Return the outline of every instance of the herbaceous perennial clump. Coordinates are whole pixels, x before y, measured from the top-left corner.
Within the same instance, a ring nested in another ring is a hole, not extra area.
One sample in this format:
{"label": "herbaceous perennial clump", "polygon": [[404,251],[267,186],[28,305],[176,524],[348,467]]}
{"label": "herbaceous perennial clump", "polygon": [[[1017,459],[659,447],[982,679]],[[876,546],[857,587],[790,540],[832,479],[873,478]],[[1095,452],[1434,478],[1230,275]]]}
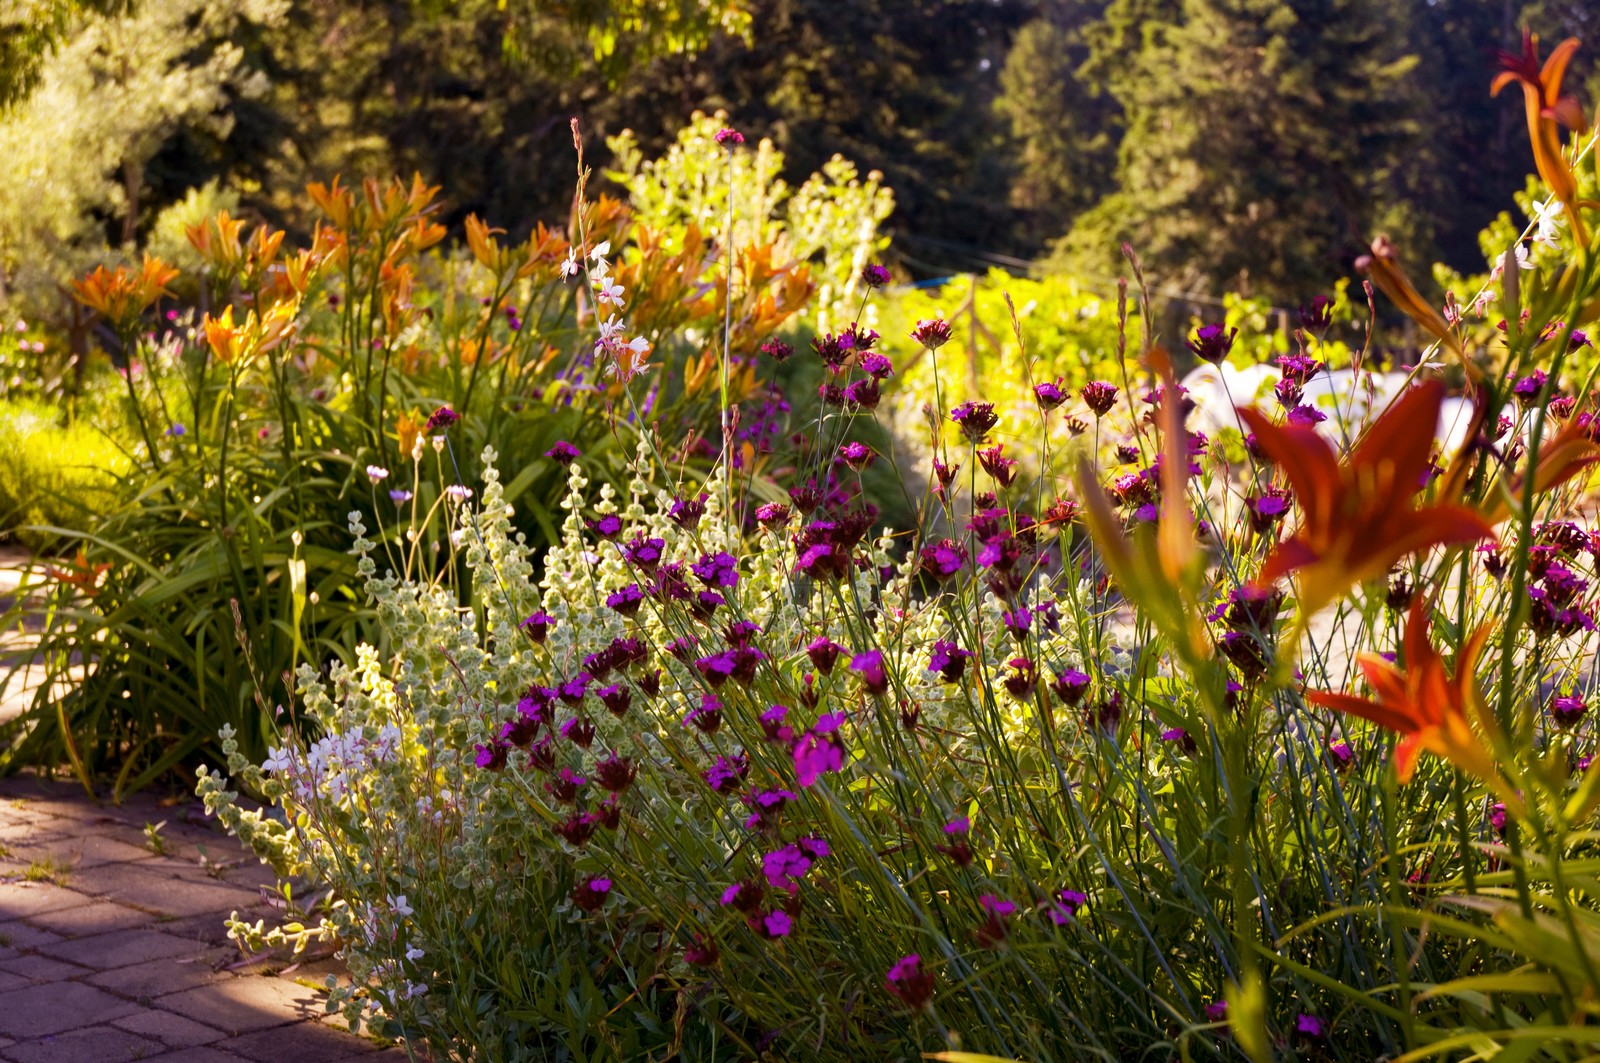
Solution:
{"label": "herbaceous perennial clump", "polygon": [[[909,1059],[958,1048],[1026,1060],[1451,1058],[1520,1046],[1521,1058],[1580,1059],[1600,985],[1592,832],[1600,795],[1593,729],[1596,533],[1576,520],[1599,449],[1583,327],[1600,314],[1600,273],[1582,222],[1586,187],[1556,135],[1561,64],[1538,66],[1534,43],[1506,69],[1545,102],[1527,109],[1543,176],[1565,208],[1569,227],[1499,278],[1500,326],[1486,299],[1436,310],[1419,295],[1382,238],[1363,265],[1373,283],[1438,341],[1382,403],[1368,345],[1328,342],[1329,305],[1312,303],[1266,394],[1232,397],[1211,432],[1154,336],[1138,263],[1117,319],[1145,324],[1120,380],[1033,381],[1030,424],[937,370],[952,328],[931,318],[909,330],[935,378],[921,465],[898,478],[926,486],[908,529],[888,529],[861,488],[863,469],[901,457],[862,438],[898,368],[861,317],[811,343],[824,374],[816,419],[785,425],[793,449],[764,474],[682,476],[636,419],[630,481],[593,487],[581,454],[570,458],[560,537],[538,558],[512,530],[493,450],[447,510],[469,596],[381,555],[359,516],[349,522],[366,591],[397,652],[301,673],[283,745],[257,766],[228,743],[228,772],[283,814],[244,812],[215,770],[199,779],[206,802],[282,872],[331,883],[335,899],[303,921],[232,928],[249,945],[339,941],[355,977],[330,998],[349,1017],[458,1058]],[[1217,370],[1242,353],[1233,330],[1205,324],[1186,337],[1191,354]],[[462,423],[442,408],[427,427],[447,455]],[[1441,418],[1452,382],[1464,386],[1465,433]],[[574,256],[602,290],[604,252]],[[626,353],[608,351],[619,378],[645,371]]]}

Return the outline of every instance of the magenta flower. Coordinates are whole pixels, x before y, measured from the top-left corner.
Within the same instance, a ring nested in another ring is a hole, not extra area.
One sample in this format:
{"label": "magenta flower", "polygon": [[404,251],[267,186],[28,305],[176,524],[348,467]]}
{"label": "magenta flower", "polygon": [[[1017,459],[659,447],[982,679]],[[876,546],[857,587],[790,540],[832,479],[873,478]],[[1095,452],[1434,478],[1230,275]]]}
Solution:
{"label": "magenta flower", "polygon": [[849,664],[849,669],[859,675],[863,684],[873,695],[881,696],[888,691],[888,678],[884,668],[882,651],[872,650],[853,656]]}
{"label": "magenta flower", "polygon": [[972,443],[982,443],[990,432],[997,424],[999,419],[992,403],[975,401],[969,401],[954,408],[950,414],[950,420],[957,425],[964,436]]}
{"label": "magenta flower", "polygon": [[575,446],[569,442],[563,440],[557,442],[548,450],[544,452],[546,456],[562,464],[570,464],[576,461],[581,455],[581,451]]}
{"label": "magenta flower", "polygon": [[549,631],[555,622],[555,618],[548,613],[541,610],[534,613],[520,622],[519,627],[533,642],[542,644],[546,639]]}
{"label": "magenta flower", "polygon": [[644,594],[637,584],[630,584],[607,595],[606,604],[609,608],[624,616],[634,616],[638,611],[644,598]]}
{"label": "magenta flower", "polygon": [[1325,1039],[1327,1030],[1325,1022],[1317,1016],[1306,1013],[1299,1013],[1296,1022],[1296,1033],[1305,1039],[1319,1041]]}
{"label": "magenta flower", "polygon": [[493,771],[504,769],[511,746],[509,743],[499,738],[495,738],[488,744],[475,744],[475,763],[478,768]]}
{"label": "magenta flower", "polygon": [[1114,406],[1118,393],[1118,388],[1107,381],[1091,381],[1081,389],[1080,396],[1096,417],[1103,417]]}
{"label": "magenta flower", "polygon": [[454,410],[447,406],[441,406],[431,414],[426,424],[426,430],[430,432],[449,427],[459,421],[460,417]]}
{"label": "magenta flower", "polygon": [[630,689],[618,683],[599,688],[595,693],[606,709],[615,716],[620,718],[627,713],[631,705],[632,695]]}
{"label": "magenta flower", "polygon": [[840,446],[837,460],[855,471],[862,471],[869,467],[875,459],[876,453],[872,448],[858,441],[851,441]]}
{"label": "magenta flower", "polygon": [[792,932],[792,918],[780,908],[770,912],[760,919],[759,924],[753,927],[770,940],[774,940],[786,937]]}
{"label": "magenta flower", "polygon": [[612,883],[610,879],[591,875],[576,886],[571,895],[574,905],[584,911],[592,913],[603,907],[611,891]]}
{"label": "magenta flower", "polygon": [[932,648],[927,670],[938,673],[945,682],[958,682],[964,674],[967,659],[972,656],[971,652],[960,647],[957,643],[947,640],[937,640]]}
{"label": "magenta flower", "polygon": [[1085,673],[1074,668],[1057,674],[1052,685],[1056,694],[1066,706],[1073,707],[1081,701],[1089,686],[1090,677]]}
{"label": "magenta flower", "polygon": [[919,954],[911,953],[895,962],[888,970],[885,977],[885,987],[888,992],[914,1011],[922,1009],[931,1000],[934,990],[934,977],[932,973],[921,971]]}
{"label": "magenta flower", "polygon": [[832,733],[813,728],[805,733],[793,748],[793,756],[797,784],[803,788],[812,786],[822,774],[841,770],[844,759],[844,748]]}
{"label": "magenta flower", "polygon": [[1558,726],[1570,727],[1577,723],[1586,713],[1587,707],[1583,698],[1575,693],[1554,697],[1551,706],[1551,716]]}
{"label": "magenta flower", "polygon": [[888,284],[891,279],[890,270],[878,263],[870,263],[863,268],[861,276],[863,282],[870,288],[878,288]]}
{"label": "magenta flower", "polygon": [[956,575],[968,561],[967,549],[960,541],[946,537],[937,542],[926,545],[920,551],[920,572],[941,582],[945,581]]}
{"label": "magenta flower", "polygon": [[714,137],[716,144],[730,149],[745,144],[745,137],[735,129],[725,127],[718,130]]}
{"label": "magenta flower", "polygon": [[787,361],[794,354],[792,346],[781,339],[774,337],[769,339],[761,345],[760,352],[780,363]]}
{"label": "magenta flower", "polygon": [[806,651],[814,667],[824,675],[830,674],[835,663],[843,648],[825,636],[820,636],[809,644]]}
{"label": "magenta flower", "polygon": [[1209,1022],[1218,1023],[1226,1021],[1228,1013],[1228,1006],[1225,999],[1217,999],[1205,1005],[1204,1013]]}
{"label": "magenta flower", "polygon": [[952,332],[950,324],[942,318],[918,320],[909,337],[922,346],[930,350],[936,350],[950,340]]}
{"label": "magenta flower", "polygon": [[1237,328],[1227,330],[1225,325],[1219,323],[1200,326],[1186,342],[1187,348],[1201,360],[1215,365],[1223,361],[1231,350],[1237,333]]}
{"label": "magenta flower", "polygon": [[1060,385],[1060,377],[1054,381],[1035,384],[1032,389],[1036,400],[1041,409],[1047,412],[1055,409],[1062,405],[1068,398],[1068,394]]}

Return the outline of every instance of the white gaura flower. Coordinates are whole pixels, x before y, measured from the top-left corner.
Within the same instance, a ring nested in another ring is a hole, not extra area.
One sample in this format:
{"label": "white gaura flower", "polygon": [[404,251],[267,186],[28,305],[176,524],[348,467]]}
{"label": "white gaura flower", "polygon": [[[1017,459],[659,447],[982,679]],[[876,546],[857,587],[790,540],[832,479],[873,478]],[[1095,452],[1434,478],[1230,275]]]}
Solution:
{"label": "white gaura flower", "polygon": [[386,900],[392,912],[400,917],[408,917],[414,914],[414,910],[408,903],[407,894],[389,895]]}
{"label": "white gaura flower", "polygon": [[1555,247],[1562,222],[1563,204],[1553,197],[1548,201],[1533,203],[1532,218],[1536,225],[1536,230],[1532,238],[1535,243]]}
{"label": "white gaura flower", "polygon": [[[1514,256],[1514,260],[1519,270],[1527,270],[1533,268],[1526,245],[1518,242],[1513,248],[1511,252]],[[1497,260],[1491,274],[1491,279],[1498,279],[1502,274],[1507,262],[1507,256],[1505,252]]]}
{"label": "white gaura flower", "polygon": [[593,248],[588,254],[588,258],[593,261],[598,261],[604,258],[610,251],[610,246],[609,241],[602,241]]}
{"label": "white gaura flower", "polygon": [[596,297],[598,301],[611,303],[612,305],[620,307],[622,303],[624,294],[624,286],[609,278],[603,278],[597,282],[597,290]]}
{"label": "white gaura flower", "polygon": [[266,772],[291,772],[295,765],[293,754],[288,748],[274,748],[269,750],[268,756],[262,765],[262,770]]}
{"label": "white gaura flower", "polygon": [[368,465],[366,468],[366,473],[370,481],[374,484],[376,484],[387,478],[389,474],[388,470],[376,465]]}
{"label": "white gaura flower", "polygon": [[407,960],[414,962],[422,958],[425,954],[424,950],[413,946],[408,948],[405,954]]}
{"label": "white gaura flower", "polygon": [[569,248],[567,257],[561,264],[559,268],[560,275],[564,280],[576,277],[581,271],[575,248]]}

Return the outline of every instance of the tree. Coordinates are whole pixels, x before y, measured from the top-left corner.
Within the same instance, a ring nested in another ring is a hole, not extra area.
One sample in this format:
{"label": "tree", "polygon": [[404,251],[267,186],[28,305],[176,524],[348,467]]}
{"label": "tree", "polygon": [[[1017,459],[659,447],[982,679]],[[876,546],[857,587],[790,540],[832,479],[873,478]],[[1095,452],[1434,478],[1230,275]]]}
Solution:
{"label": "tree", "polygon": [[1079,69],[1089,56],[1082,31],[1100,15],[1092,5],[1070,1],[1051,5],[1046,14],[1029,22],[1017,32],[1000,75],[1001,94],[996,101],[997,112],[1009,122],[1016,173],[1011,186],[1011,203],[1029,213],[1035,231],[1063,231],[1076,216],[1110,190],[1115,162],[1115,136],[1118,120],[1115,104],[1099,87],[1080,78]]}
{"label": "tree", "polygon": [[[1323,289],[1343,258],[1360,248],[1386,204],[1404,203],[1407,154],[1418,138],[1421,99],[1414,77],[1418,59],[1406,49],[1410,24],[1406,6],[1374,0],[1183,0],[1170,6],[1155,0],[1114,0],[1094,41],[1094,63],[1124,111],[1127,131],[1119,146],[1116,189],[1083,215],[1058,247],[1058,258],[1087,272],[1112,273],[1119,244],[1130,241],[1163,280],[1206,291],[1232,285],[1286,299]],[[1126,58],[1107,49],[1137,38],[1138,47]],[[1402,214],[1389,214],[1386,225],[1410,224]]]}
{"label": "tree", "polygon": [[243,23],[269,23],[283,13],[281,0],[161,0],[116,16],[85,19],[41,67],[36,89],[0,118],[0,288],[44,300],[64,278],[134,242],[143,213],[145,165],[178,130],[207,127],[213,135],[224,135],[231,120],[228,105],[233,96],[260,91],[262,84],[231,37]]}

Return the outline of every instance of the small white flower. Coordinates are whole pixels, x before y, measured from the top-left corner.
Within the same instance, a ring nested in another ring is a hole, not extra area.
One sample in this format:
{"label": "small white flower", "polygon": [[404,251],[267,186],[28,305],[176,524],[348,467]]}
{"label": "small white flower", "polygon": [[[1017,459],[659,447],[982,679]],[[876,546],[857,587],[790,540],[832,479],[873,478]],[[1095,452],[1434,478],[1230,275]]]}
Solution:
{"label": "small white flower", "polygon": [[576,253],[576,248],[569,248],[567,258],[560,264],[559,271],[562,278],[567,279],[577,276],[581,269]]}
{"label": "small white flower", "polygon": [[588,256],[590,260],[598,261],[610,252],[610,246],[609,241],[602,241],[591,250]]}
{"label": "small white flower", "polygon": [[368,465],[366,468],[366,473],[370,481],[374,484],[376,484],[387,478],[389,474],[388,470],[376,465]]}
{"label": "small white flower", "polygon": [[1536,202],[1533,206],[1532,216],[1537,226],[1533,239],[1537,243],[1553,246],[1557,243],[1558,234],[1562,221],[1563,204],[1555,198],[1542,202]]}
{"label": "small white flower", "polygon": [[303,535],[301,531],[297,529],[291,533],[291,541],[294,546],[299,548],[303,543]]}
{"label": "small white flower", "polygon": [[445,490],[446,495],[452,500],[456,502],[465,502],[473,496],[473,489],[459,484],[454,484],[448,486]]}
{"label": "small white flower", "polygon": [[[1533,268],[1526,246],[1519,242],[1513,248],[1511,252],[1514,256],[1514,260],[1519,270],[1528,270]],[[1507,263],[1507,254],[1503,253],[1498,259],[1491,273],[1491,279],[1498,279],[1502,274]]]}
{"label": "small white flower", "polygon": [[266,760],[262,763],[262,770],[268,772],[288,772],[293,770],[295,763],[292,753],[289,749],[283,747],[270,749]]}
{"label": "small white flower", "polygon": [[650,348],[649,342],[642,336],[637,336],[630,341],[624,346],[629,350],[637,354],[646,354]]}
{"label": "small white flower", "polygon": [[405,955],[407,960],[414,962],[422,958],[425,954],[424,950],[414,946],[407,949]]}
{"label": "small white flower", "polygon": [[612,341],[621,334],[625,327],[625,322],[613,315],[599,324],[599,342],[603,344]]}
{"label": "small white flower", "polygon": [[598,284],[597,299],[602,302],[608,302],[620,307],[623,301],[624,288],[621,284],[606,278]]}
{"label": "small white flower", "polygon": [[440,435],[431,438],[432,446],[436,453],[442,453],[446,444],[446,440],[444,436]]}
{"label": "small white flower", "polygon": [[392,912],[397,915],[404,917],[408,917],[414,914],[414,910],[408,903],[407,894],[386,896],[386,900]]}

